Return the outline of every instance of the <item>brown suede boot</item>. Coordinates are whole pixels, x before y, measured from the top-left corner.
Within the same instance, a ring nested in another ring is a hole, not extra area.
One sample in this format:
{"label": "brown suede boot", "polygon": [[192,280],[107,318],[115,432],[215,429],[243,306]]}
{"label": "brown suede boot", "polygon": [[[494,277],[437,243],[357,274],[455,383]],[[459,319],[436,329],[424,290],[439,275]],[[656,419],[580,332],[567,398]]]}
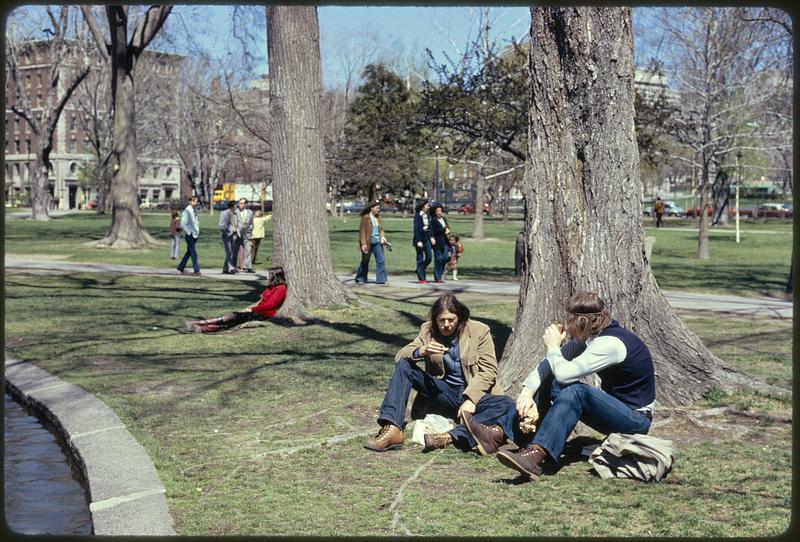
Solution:
{"label": "brown suede boot", "polygon": [[218,331],[220,328],[220,326],[213,324],[201,324],[199,325],[193,325],[191,330],[197,333],[210,333]]}
{"label": "brown suede boot", "polygon": [[471,414],[466,412],[462,415],[464,424],[476,442],[480,455],[485,456],[496,452],[507,440],[502,428],[498,425],[488,426],[474,420]]}
{"label": "brown suede boot", "polygon": [[531,444],[525,448],[514,451],[502,451],[497,454],[498,460],[504,465],[517,471],[521,474],[530,478],[534,478],[540,476],[542,472],[541,465],[547,457],[547,453],[542,447],[537,444]]}
{"label": "brown suede boot", "polygon": [[442,433],[430,434],[424,434],[424,447],[422,450],[422,454],[436,449],[442,449],[453,443],[452,436],[447,432]]}
{"label": "brown suede boot", "polygon": [[382,426],[378,433],[374,437],[370,437],[364,447],[371,450],[380,452],[402,448],[403,440],[403,432],[398,426],[391,424],[387,424]]}

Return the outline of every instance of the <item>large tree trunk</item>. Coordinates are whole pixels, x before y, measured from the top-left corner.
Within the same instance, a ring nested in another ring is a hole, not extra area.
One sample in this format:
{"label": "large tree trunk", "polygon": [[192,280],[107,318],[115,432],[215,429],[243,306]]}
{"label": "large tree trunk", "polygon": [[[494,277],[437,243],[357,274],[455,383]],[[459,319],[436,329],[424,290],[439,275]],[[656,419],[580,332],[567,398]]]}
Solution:
{"label": "large tree trunk", "polygon": [[697,257],[701,260],[709,260],[709,222],[708,211],[710,207],[710,201],[708,192],[709,186],[709,177],[708,166],[704,156],[701,174],[700,205],[700,212],[698,234],[698,246]]}
{"label": "large tree trunk", "polygon": [[279,314],[298,320],[308,318],[310,308],[347,304],[356,299],[336,277],[333,268],[325,204],[325,161],[320,119],[320,102],[323,89],[319,45],[319,29],[316,6],[266,6],[270,88],[270,104],[272,123],[273,225],[273,264],[283,266],[287,275],[287,298]]}
{"label": "large tree trunk", "polygon": [[613,318],[642,337],[651,350],[656,368],[658,402],[670,405],[683,404],[698,399],[713,386],[727,391],[754,382],[748,377],[722,365],[673,312],[658,288],[645,257],[638,150],[634,131],[632,37],[630,8],[532,8],[530,68],[532,76],[532,100],[529,117],[528,159],[523,186],[526,207],[525,234],[525,264],[515,325],[500,364],[500,383],[515,396],[523,380],[545,353],[540,335],[548,324],[564,319],[563,304],[578,290],[596,291],[607,302]]}
{"label": "large tree trunk", "polygon": [[[36,154],[36,158],[31,180],[31,215],[32,219],[42,221],[50,220],[47,203],[47,195],[49,192],[49,169],[48,169],[50,149],[44,148],[38,148]],[[44,141],[53,138],[41,138]]]}
{"label": "large tree trunk", "polygon": [[119,11],[109,7],[108,16],[111,34],[111,67],[113,108],[114,112],[112,161],[114,165],[111,183],[112,221],[105,238],[98,241],[96,245],[124,249],[141,247],[157,241],[144,229],[141,219],[138,200],[138,157],[135,124],[135,101],[134,70],[137,57],[129,50],[127,40],[127,17],[118,17]]}

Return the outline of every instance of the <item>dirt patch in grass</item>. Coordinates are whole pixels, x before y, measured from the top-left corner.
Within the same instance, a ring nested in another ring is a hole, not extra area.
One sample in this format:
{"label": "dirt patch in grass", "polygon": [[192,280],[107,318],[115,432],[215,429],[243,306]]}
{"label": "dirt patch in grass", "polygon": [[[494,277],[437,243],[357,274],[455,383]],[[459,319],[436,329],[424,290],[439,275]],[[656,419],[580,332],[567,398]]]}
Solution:
{"label": "dirt patch in grass", "polygon": [[21,337],[15,337],[6,337],[5,344],[6,348],[24,348],[36,345],[37,341],[29,338]]}

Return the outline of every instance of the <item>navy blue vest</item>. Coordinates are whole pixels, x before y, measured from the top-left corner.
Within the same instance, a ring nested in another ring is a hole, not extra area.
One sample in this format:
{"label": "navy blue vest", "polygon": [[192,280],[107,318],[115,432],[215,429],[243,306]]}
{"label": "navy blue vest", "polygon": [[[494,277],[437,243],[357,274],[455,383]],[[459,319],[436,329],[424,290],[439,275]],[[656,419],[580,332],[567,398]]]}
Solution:
{"label": "navy blue vest", "polygon": [[655,401],[655,374],[651,355],[647,347],[641,339],[633,333],[623,328],[615,320],[598,335],[601,336],[611,336],[620,339],[626,347],[627,355],[621,363],[615,364],[602,370],[597,373],[601,380],[601,388],[607,393],[635,409],[643,407]]}

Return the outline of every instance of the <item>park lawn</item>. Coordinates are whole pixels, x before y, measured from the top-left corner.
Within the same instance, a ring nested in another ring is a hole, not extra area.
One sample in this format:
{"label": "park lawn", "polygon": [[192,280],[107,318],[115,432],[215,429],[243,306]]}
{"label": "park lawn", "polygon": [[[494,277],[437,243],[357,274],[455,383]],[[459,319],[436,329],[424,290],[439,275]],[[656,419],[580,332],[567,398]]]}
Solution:
{"label": "park lawn", "polygon": [[[553,475],[522,485],[497,460],[448,449],[424,455],[414,446],[383,454],[363,450],[362,443],[376,428],[375,419],[397,349],[413,338],[434,297],[416,290],[370,287],[358,290],[364,304],[317,312],[321,324],[296,327],[277,321],[227,334],[201,335],[178,333],[185,318],[218,315],[256,300],[259,290],[257,283],[111,274],[14,272],[6,275],[6,357],[28,360],[98,396],[112,407],[151,456],[165,486],[169,506],[180,535],[294,535],[375,536],[412,534],[444,536],[772,536],[788,528],[791,509],[791,425],[764,419],[742,436],[729,432],[659,428],[654,434],[676,439],[677,457],[673,472],[659,485],[620,480],[600,481],[583,461],[571,461]],[[747,319],[696,312],[686,315],[688,323],[714,351],[732,365],[788,387],[792,379],[790,320]],[[515,315],[515,297],[462,294],[475,317],[490,324],[500,353]],[[743,393],[699,403],[696,408],[731,404],[778,413],[790,409],[789,401]]]}
{"label": "park lawn", "polygon": [[[667,220],[666,228],[655,229],[645,217],[645,234],[657,238],[652,255],[652,267],[660,287],[667,289],[756,296],[765,295],[782,295],[788,276],[792,242],[792,223],[786,220],[748,221],[742,224],[742,242],[737,245],[731,227],[715,229],[711,231],[710,260],[703,262],[696,259],[697,237],[695,220]],[[93,248],[86,245],[86,241],[102,239],[110,219],[90,212],[83,212],[56,218],[48,222],[14,219],[5,220],[5,253],[17,256],[29,255],[78,262],[96,262],[166,268],[177,265],[169,257],[169,214],[151,212],[142,214],[146,229],[165,244],[154,248],[126,251]],[[459,262],[459,277],[465,279],[513,281],[515,240],[523,224],[519,219],[503,224],[500,218],[490,217],[485,222],[485,240],[471,239],[473,216],[450,215],[448,219],[453,231],[461,235],[465,250]],[[385,218],[385,231],[394,249],[386,254],[388,276],[414,276],[415,252],[412,246],[411,219],[389,214]],[[355,215],[329,219],[332,257],[336,273],[354,275],[360,260],[357,244],[359,217]],[[221,268],[223,251],[216,226],[218,214],[213,216],[203,213],[201,217],[201,238],[197,246],[201,269]],[[272,223],[267,221],[266,237],[260,244],[257,269],[268,268],[272,247]]]}

